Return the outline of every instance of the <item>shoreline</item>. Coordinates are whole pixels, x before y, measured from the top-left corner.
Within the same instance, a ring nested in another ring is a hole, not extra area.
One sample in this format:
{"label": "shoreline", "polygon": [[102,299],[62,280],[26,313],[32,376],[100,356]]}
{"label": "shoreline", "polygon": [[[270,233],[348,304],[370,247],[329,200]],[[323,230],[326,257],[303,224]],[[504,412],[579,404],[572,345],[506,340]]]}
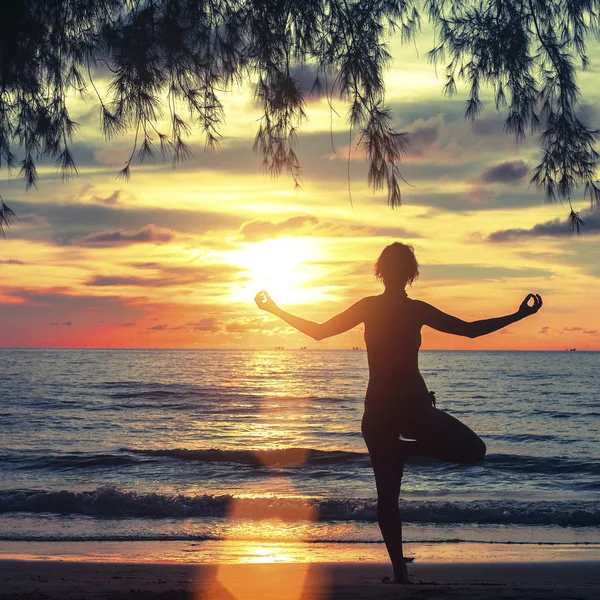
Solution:
{"label": "shoreline", "polygon": [[[199,565],[216,564],[283,563],[306,564],[331,563],[387,563],[388,557],[384,543],[337,543],[270,540],[163,541],[94,541],[61,542],[5,541],[0,543],[0,560],[23,560],[35,562],[68,561],[78,563],[88,562],[150,564],[192,564]],[[407,542],[404,546],[406,556],[414,557],[416,565],[432,563],[452,564],[458,561],[465,563],[547,563],[600,562],[600,544],[583,543],[523,544],[519,543],[481,542]]]}
{"label": "shoreline", "polygon": [[468,598],[473,600],[499,598],[507,600],[564,599],[591,600],[597,598],[600,591],[600,561],[510,562],[465,562],[445,563],[435,562],[409,565],[409,572],[415,586],[392,586],[381,583],[382,577],[391,575],[391,567],[385,563],[272,563],[248,564],[130,563],[0,560],[1,585],[0,600],[16,599],[23,600],[64,600],[105,598],[116,600],[134,599],[155,600],[179,599],[210,600],[315,600],[395,598]]}

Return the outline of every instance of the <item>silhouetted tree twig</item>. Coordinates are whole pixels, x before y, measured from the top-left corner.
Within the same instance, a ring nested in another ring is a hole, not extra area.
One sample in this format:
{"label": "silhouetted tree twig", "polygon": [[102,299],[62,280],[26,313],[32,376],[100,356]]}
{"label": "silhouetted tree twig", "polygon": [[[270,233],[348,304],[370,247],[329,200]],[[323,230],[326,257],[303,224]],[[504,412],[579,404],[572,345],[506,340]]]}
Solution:
{"label": "silhouetted tree twig", "polygon": [[[457,80],[466,80],[470,88],[465,117],[476,118],[482,108],[481,91],[484,85],[492,88],[497,109],[506,114],[505,129],[520,141],[528,134],[538,134],[543,158],[532,174],[532,184],[543,189],[549,201],[571,201],[572,192],[581,185],[593,206],[600,206],[600,186],[595,177],[599,157],[595,147],[600,133],[583,122],[577,111],[580,95],[576,80],[577,69],[587,69],[586,39],[600,32],[600,0],[268,0],[0,0],[0,167],[18,168],[27,188],[37,185],[36,161],[43,157],[53,158],[65,179],[77,173],[70,143],[78,125],[71,119],[65,98],[71,93],[95,97],[99,103],[102,131],[107,138],[134,131],[132,150],[118,176],[129,179],[133,160],[153,160],[158,151],[176,164],[192,155],[186,139],[194,125],[203,131],[207,148],[218,149],[224,112],[219,93],[244,79],[256,82],[256,98],[263,110],[253,148],[263,159],[264,171],[276,176],[285,171],[300,185],[300,166],[296,152],[297,135],[305,115],[305,92],[293,75],[295,66],[308,65],[315,71],[315,91],[325,79],[328,102],[334,89],[349,105],[349,126],[356,134],[369,162],[368,180],[374,190],[385,188],[392,208],[401,205],[399,165],[407,143],[406,135],[395,130],[385,99],[384,72],[391,59],[386,42],[396,33],[405,41],[413,41],[426,17],[437,33],[429,59],[446,64],[446,94],[455,94]],[[101,92],[94,78],[99,72],[110,81],[106,93]],[[12,215],[3,204],[0,226],[7,226]],[[167,116],[169,130],[159,132],[158,123]],[[571,206],[571,224],[579,231],[575,212]]]}

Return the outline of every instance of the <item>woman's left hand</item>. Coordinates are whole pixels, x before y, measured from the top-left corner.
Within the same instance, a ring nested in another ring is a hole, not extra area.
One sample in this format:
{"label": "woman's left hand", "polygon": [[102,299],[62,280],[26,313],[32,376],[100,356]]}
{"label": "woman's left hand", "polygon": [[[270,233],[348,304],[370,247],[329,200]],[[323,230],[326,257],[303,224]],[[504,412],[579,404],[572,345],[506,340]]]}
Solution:
{"label": "woman's left hand", "polygon": [[[537,313],[542,306],[542,297],[538,294],[533,294],[529,293],[523,301],[520,306],[518,310],[518,314],[522,317],[526,317]],[[528,302],[533,299],[533,303],[531,306]]]}
{"label": "woman's left hand", "polygon": [[275,302],[272,300],[267,291],[261,290],[255,297],[254,299],[258,307],[262,310],[272,313],[278,308]]}

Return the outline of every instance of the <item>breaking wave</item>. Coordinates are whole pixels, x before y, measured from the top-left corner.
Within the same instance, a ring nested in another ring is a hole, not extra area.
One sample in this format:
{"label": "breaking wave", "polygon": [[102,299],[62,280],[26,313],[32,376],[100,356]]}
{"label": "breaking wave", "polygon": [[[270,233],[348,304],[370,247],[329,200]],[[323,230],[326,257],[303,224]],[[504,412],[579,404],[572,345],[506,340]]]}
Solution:
{"label": "breaking wave", "polygon": [[[0,513],[18,512],[25,513],[53,513],[63,515],[83,515],[101,518],[121,518],[132,517],[155,518],[229,517],[260,520],[277,518],[289,521],[317,520],[322,521],[376,521],[376,504],[374,499],[312,499],[285,497],[238,498],[228,495],[211,495],[143,494],[111,487],[102,487],[92,491],[8,490],[0,491]],[[400,505],[404,522],[438,523],[548,525],[571,526],[600,526],[600,503],[592,501],[561,502],[497,500],[459,501],[413,501],[403,500]]]}

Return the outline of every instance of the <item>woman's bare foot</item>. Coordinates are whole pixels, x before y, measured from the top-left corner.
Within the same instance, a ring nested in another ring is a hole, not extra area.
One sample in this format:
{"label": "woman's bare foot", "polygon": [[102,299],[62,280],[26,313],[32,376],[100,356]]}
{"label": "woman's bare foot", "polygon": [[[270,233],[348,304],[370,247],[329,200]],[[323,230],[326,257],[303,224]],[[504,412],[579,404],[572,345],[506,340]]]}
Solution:
{"label": "woman's bare foot", "polygon": [[390,578],[386,576],[382,579],[381,583],[388,584],[409,585],[414,583],[408,578],[400,580],[396,579],[390,580]]}
{"label": "woman's bare foot", "polygon": [[381,583],[400,584],[413,584],[409,577],[407,568],[405,559],[399,567],[394,566],[394,576],[393,580],[390,580],[389,577],[384,577]]}

